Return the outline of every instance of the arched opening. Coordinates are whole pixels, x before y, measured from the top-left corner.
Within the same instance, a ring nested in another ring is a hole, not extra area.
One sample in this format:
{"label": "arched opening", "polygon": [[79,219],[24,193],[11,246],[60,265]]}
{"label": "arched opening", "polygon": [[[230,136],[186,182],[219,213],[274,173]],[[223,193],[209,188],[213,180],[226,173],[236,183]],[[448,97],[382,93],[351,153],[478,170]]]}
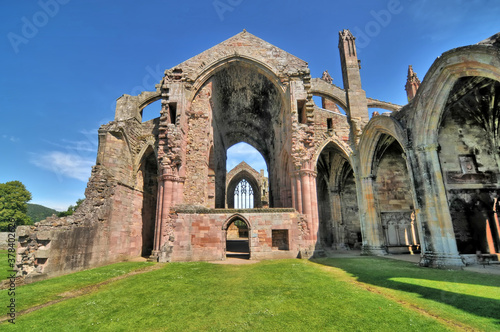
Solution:
{"label": "arched opening", "polygon": [[450,92],[444,107],[442,118],[439,127],[438,140],[440,148],[438,152],[440,164],[447,193],[450,214],[456,239],[457,247],[460,254],[474,254],[478,253],[489,255],[500,253],[499,217],[498,198],[500,194],[500,188],[498,180],[500,169],[500,82],[484,77],[475,77],[463,77],[456,82]]}
{"label": "arched opening", "polygon": [[[280,116],[283,109],[282,93],[273,82],[258,69],[247,62],[241,61],[234,61],[224,65],[216,72],[212,76],[205,85],[211,88],[210,106],[212,110],[212,122],[214,154],[216,162],[215,177],[215,208],[224,208],[228,199],[226,189],[226,174],[229,148],[238,143],[244,142],[257,150],[264,160],[269,176],[269,205],[274,207],[273,193],[280,190],[277,184],[277,150],[281,148],[282,136],[286,135],[282,130]],[[254,196],[257,188],[253,187]],[[250,183],[249,179],[245,179]]]}
{"label": "arched opening", "polygon": [[389,135],[385,135],[380,136],[377,146],[374,152],[372,171],[375,177],[374,186],[374,192],[377,210],[381,224],[385,240],[385,244],[389,253],[413,253],[420,250],[419,238],[415,218],[413,196],[409,175],[403,149],[396,139]]}
{"label": "arched opening", "polygon": [[146,122],[160,117],[161,106],[161,102],[162,101],[158,100],[156,101],[151,103],[144,107],[140,112],[140,114],[142,118],[142,122]]}
{"label": "arched opening", "polygon": [[317,189],[319,224],[319,231],[318,238],[325,249],[359,249],[361,245],[361,232],[356,191],[356,186],[353,171],[347,157],[337,145],[331,142],[326,145],[319,156],[317,163]]}
{"label": "arched opening", "polygon": [[254,191],[252,187],[246,179],[242,179],[236,186],[233,192],[234,208],[239,209],[250,209],[254,208]]}
{"label": "arched opening", "polygon": [[324,110],[330,111],[339,114],[346,115],[346,112],[344,108],[340,105],[333,99],[327,96],[323,95],[313,95],[313,100],[315,105],[320,108]]}
{"label": "arched opening", "polygon": [[249,259],[250,257],[249,233],[250,229],[246,221],[243,218],[235,217],[227,224],[225,231],[226,239],[226,258],[230,258]]}
{"label": "arched opening", "polygon": [[267,166],[261,154],[254,148],[248,144],[244,143],[238,143],[229,148],[227,152],[227,167],[230,171],[227,174],[227,187],[226,191],[227,195],[227,207],[241,209],[256,208],[260,208],[268,204],[268,187],[266,173]]}
{"label": "arched opening", "polygon": [[137,176],[137,189],[142,195],[142,206],[141,213],[142,221],[141,236],[142,240],[141,255],[143,257],[149,257],[151,254],[153,249],[157,199],[158,185],[157,179],[158,175],[158,168],[155,154],[150,147],[145,153],[139,168]]}

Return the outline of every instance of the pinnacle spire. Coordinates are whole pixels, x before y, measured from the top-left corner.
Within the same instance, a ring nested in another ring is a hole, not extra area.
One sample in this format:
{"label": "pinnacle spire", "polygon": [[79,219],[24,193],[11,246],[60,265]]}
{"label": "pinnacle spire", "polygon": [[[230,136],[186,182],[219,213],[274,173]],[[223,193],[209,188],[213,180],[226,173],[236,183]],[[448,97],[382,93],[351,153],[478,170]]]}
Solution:
{"label": "pinnacle spire", "polygon": [[414,98],[421,83],[417,76],[417,75],[413,70],[412,65],[409,65],[408,70],[407,81],[405,87],[405,89],[407,93],[408,101],[409,101]]}

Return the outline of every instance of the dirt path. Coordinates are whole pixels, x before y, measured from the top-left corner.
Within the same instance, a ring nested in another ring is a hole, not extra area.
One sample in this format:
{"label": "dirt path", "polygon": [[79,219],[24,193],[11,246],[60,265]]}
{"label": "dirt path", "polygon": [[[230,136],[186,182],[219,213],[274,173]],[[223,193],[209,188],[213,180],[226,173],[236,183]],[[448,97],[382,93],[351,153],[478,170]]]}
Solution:
{"label": "dirt path", "polygon": [[[100,289],[101,287],[114,282],[131,276],[145,273],[160,269],[165,265],[163,264],[154,264],[156,265],[149,266],[135,270],[125,274],[103,281],[99,283],[83,287],[83,288],[62,293],[57,295],[62,297],[61,298],[44,303],[24,310],[16,313],[16,317],[19,316],[36,311],[41,309],[55,304],[64,301],[77,297],[92,293]],[[0,318],[0,323],[7,321],[10,317],[6,315]]]}

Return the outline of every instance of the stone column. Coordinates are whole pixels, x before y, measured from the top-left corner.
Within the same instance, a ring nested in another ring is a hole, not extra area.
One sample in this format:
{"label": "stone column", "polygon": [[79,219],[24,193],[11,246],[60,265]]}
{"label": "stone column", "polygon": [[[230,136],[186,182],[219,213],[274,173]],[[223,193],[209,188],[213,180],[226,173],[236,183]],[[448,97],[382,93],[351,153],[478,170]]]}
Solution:
{"label": "stone column", "polygon": [[182,189],[185,178],[175,176],[167,173],[160,176],[159,179],[157,210],[156,217],[154,243],[154,249],[152,255],[154,257],[158,257],[162,247],[165,243],[164,234],[167,229],[167,223],[169,219],[170,209],[173,206],[182,202],[182,195],[183,197]]}
{"label": "stone column", "polygon": [[316,172],[309,170],[301,170],[299,171],[302,187],[302,198],[303,214],[307,215],[308,220],[310,227],[310,237],[311,245],[317,245],[318,233],[318,212],[316,188]]}
{"label": "stone column", "polygon": [[363,241],[362,250],[362,254],[367,255],[383,255],[387,254],[383,237],[381,223],[378,219],[375,203],[373,183],[373,175],[369,175],[361,179],[361,199],[358,199],[358,203],[361,208],[360,214],[361,220],[361,228]]}
{"label": "stone column", "polygon": [[152,253],[150,258],[158,257],[160,252],[160,247],[162,228],[162,222],[161,224],[162,216],[163,198],[164,190],[163,185],[164,187],[164,183],[161,178],[162,177],[158,177],[158,185],[157,204],[155,225],[154,244]]}
{"label": "stone column", "polygon": [[420,264],[424,266],[443,267],[462,267],[463,263],[460,257],[457,249],[455,235],[450,213],[438,154],[437,150],[438,148],[437,144],[418,147],[416,155],[421,175],[421,192],[425,193],[422,199],[422,207],[415,212],[420,216],[423,232],[422,237],[426,243],[425,247],[422,247],[422,256]]}
{"label": "stone column", "polygon": [[333,227],[335,231],[333,248],[338,249],[345,249],[344,234],[342,234],[344,231],[342,226],[343,222],[342,218],[341,201],[340,193],[338,189],[334,189],[330,191],[331,213],[333,223]]}
{"label": "stone column", "polygon": [[302,187],[301,178],[299,172],[296,172],[295,178],[296,188],[296,208],[299,213],[304,213],[303,210],[302,191]]}

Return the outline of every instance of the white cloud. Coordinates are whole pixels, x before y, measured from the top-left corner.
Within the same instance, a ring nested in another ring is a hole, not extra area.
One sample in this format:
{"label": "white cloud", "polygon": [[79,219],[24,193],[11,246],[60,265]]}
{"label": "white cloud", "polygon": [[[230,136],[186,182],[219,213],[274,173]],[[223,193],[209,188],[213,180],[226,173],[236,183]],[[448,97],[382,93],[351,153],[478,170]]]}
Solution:
{"label": "white cloud", "polygon": [[20,139],[17,137],[7,135],[3,134],[5,135],[2,135],[2,138],[10,141],[14,143],[18,142]]}
{"label": "white cloud", "polygon": [[91,172],[91,168],[95,162],[93,159],[85,158],[80,155],[73,153],[66,153],[58,151],[52,151],[45,154],[33,154],[30,162],[36,166],[46,170],[52,171],[54,173],[59,177],[64,177],[73,178],[85,182],[87,182]]}
{"label": "white cloud", "polygon": [[69,151],[82,152],[97,152],[97,143],[93,141],[85,140],[79,140],[75,141],[64,139],[61,140],[62,144],[49,141],[44,141],[51,145],[60,148],[65,149]]}

